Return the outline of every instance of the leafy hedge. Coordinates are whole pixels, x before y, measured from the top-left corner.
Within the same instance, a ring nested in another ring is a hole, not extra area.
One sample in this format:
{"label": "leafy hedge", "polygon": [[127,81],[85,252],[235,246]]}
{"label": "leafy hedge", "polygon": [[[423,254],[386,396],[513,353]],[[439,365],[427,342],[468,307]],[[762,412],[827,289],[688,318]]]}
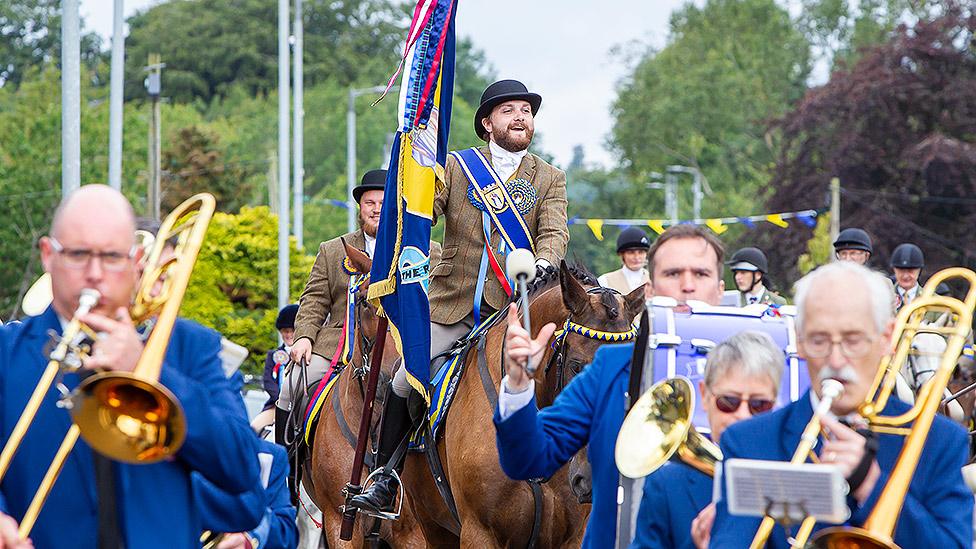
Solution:
{"label": "leafy hedge", "polygon": [[[277,216],[264,206],[256,207],[243,207],[238,214],[216,213],[211,223],[182,306],[181,315],[199,322],[220,332],[229,339],[248,348],[251,353],[242,368],[245,373],[260,373],[266,351],[277,345],[277,335],[274,325],[278,309],[277,305],[278,223]],[[290,237],[290,293],[292,301],[297,301],[315,258],[297,249],[294,237]]]}

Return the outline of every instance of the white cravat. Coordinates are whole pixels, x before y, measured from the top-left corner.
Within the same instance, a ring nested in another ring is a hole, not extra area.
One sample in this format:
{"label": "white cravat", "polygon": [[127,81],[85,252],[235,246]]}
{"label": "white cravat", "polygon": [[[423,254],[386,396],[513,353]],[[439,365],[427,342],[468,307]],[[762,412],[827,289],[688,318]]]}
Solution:
{"label": "white cravat", "polygon": [[365,241],[365,252],[371,259],[374,255],[376,238],[364,233]]}
{"label": "white cravat", "polygon": [[503,182],[508,180],[517,170],[522,160],[527,153],[527,149],[516,152],[511,152],[499,146],[493,142],[489,140],[489,150],[493,167]]}
{"label": "white cravat", "polygon": [[643,284],[644,278],[643,269],[632,270],[624,266],[622,270],[629,289],[632,290]]}

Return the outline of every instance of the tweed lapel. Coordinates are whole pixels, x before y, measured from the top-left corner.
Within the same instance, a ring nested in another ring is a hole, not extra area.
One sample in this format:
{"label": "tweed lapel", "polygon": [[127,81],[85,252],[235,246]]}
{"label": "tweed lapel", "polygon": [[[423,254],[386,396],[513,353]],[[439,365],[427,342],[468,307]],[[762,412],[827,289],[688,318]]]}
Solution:
{"label": "tweed lapel", "polygon": [[537,167],[537,161],[535,156],[531,154],[526,154],[523,158],[514,176],[515,179],[522,179],[527,181],[538,189],[538,185],[533,184],[533,181]]}
{"label": "tweed lapel", "polygon": [[353,246],[359,250],[365,252],[365,238],[364,231],[360,228],[349,235],[349,236],[346,240],[349,244]]}
{"label": "tweed lapel", "polygon": [[[43,353],[47,346],[52,331],[60,336],[62,332],[62,327],[53,306],[49,306],[42,314],[28,321],[30,325],[26,331],[23,348],[28,349],[32,356],[23,363],[29,367],[38,369],[38,377],[49,362]],[[82,482],[86,487],[86,491],[93,506],[97,501],[93,479],[94,466],[90,448],[83,440],[79,440],[73,451],[69,453],[67,461],[73,463]],[[40,413],[48,417],[53,428],[51,436],[63,436],[73,425],[70,414],[66,410],[59,408],[45,412],[43,403]],[[81,380],[76,373],[64,374],[63,382],[69,390],[75,389]],[[48,392],[49,397],[58,390],[53,387]],[[45,456],[38,459],[46,460],[50,458]]]}

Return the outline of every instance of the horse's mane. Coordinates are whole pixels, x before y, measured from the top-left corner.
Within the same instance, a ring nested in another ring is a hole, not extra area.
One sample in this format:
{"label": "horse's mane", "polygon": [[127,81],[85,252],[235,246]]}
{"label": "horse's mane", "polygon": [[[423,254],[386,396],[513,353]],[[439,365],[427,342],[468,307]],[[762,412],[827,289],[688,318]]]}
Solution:
{"label": "horse's mane", "polygon": [[[551,265],[545,267],[541,275],[536,277],[528,286],[528,292],[530,296],[540,293],[553,286],[559,284],[559,268]],[[567,265],[569,272],[576,280],[585,285],[592,286],[597,286],[599,285],[596,275],[589,271],[585,265],[579,262],[574,262]],[[513,293],[512,301],[517,302],[519,298],[518,293]]]}
{"label": "horse's mane", "polygon": [[[547,266],[541,275],[536,277],[529,285],[528,292],[530,296],[536,295],[554,286],[559,284],[559,267]],[[568,271],[577,281],[586,286],[596,287],[600,286],[597,277],[581,262],[575,261],[567,264]],[[610,319],[615,319],[619,314],[616,291],[607,288],[606,291],[600,291],[600,300]],[[512,296],[512,302],[518,301],[519,295],[516,291]]]}

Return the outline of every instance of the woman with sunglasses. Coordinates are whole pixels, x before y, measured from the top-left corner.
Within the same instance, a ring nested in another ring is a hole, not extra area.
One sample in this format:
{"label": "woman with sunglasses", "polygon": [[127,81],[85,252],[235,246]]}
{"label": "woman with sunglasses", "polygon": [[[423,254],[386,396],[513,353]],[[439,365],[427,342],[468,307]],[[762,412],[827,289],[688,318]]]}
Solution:
{"label": "woman with sunglasses", "polygon": [[[772,409],[775,405],[785,361],[783,353],[766,333],[744,331],[719,344],[709,353],[703,379],[699,384],[703,407],[707,413],[712,441],[717,444],[724,430],[735,422]],[[636,527],[636,535],[631,548],[667,548],[684,549],[707,547],[715,510],[712,500],[712,478],[679,461],[672,461],[646,477]]]}

